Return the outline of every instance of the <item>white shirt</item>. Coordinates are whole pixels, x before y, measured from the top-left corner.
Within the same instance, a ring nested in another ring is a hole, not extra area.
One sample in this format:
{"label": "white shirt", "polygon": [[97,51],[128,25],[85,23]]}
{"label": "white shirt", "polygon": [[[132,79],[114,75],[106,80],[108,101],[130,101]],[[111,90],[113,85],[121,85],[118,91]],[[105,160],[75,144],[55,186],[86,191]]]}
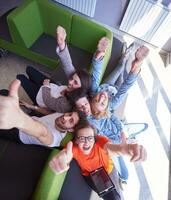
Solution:
{"label": "white shirt", "polygon": [[[49,86],[45,86],[51,88],[51,96],[57,98],[61,96],[62,96],[61,93],[61,92],[67,88],[67,86],[61,85],[63,86],[59,86],[55,84],[51,83],[50,84]],[[42,85],[39,90],[37,94],[36,99],[37,104],[41,107],[47,107],[44,103],[42,95],[42,87],[46,87],[43,85]]]}
{"label": "white shirt", "polygon": [[[63,138],[66,136],[66,132],[60,132],[60,131],[56,129],[55,124],[55,119],[63,114],[59,113],[52,113],[54,114],[47,115],[39,118],[37,117],[31,117],[41,122],[47,127],[49,131],[53,136],[53,142],[47,146],[51,147],[55,147],[60,146],[60,144]],[[21,141],[25,144],[29,144],[42,145],[44,146],[38,139],[33,136],[31,136],[19,130],[19,136]]]}

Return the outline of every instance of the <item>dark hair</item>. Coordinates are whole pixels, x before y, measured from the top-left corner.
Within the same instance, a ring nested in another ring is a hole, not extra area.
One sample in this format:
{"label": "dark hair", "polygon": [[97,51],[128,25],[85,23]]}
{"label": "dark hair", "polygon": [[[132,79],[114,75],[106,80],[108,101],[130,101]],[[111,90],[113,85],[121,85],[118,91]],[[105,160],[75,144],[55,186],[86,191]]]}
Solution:
{"label": "dark hair", "polygon": [[96,136],[96,132],[97,132],[95,127],[88,122],[86,118],[82,118],[79,122],[75,127],[74,129],[73,140],[76,140],[78,133],[79,130],[85,128],[92,128],[94,131],[94,136]]}
{"label": "dark hair", "polygon": [[72,106],[72,107],[76,107],[75,106],[76,101],[83,97],[85,97],[89,98],[88,95],[87,90],[83,88],[79,88],[77,89],[76,89],[70,92],[66,93],[65,97],[66,95],[66,97],[69,101]]}
{"label": "dark hair", "polygon": [[79,69],[75,71],[70,77],[71,77],[75,74],[77,74],[80,79],[81,83],[81,87],[88,91],[91,90],[92,84],[92,77],[90,73],[84,69]]}

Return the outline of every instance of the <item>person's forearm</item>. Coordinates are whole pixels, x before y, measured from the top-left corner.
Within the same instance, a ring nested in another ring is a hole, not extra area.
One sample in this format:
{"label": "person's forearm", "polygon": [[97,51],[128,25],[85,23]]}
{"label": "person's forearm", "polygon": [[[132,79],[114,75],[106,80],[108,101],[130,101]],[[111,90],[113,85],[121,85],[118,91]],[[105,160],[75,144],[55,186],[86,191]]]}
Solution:
{"label": "person's forearm", "polygon": [[106,150],[110,153],[118,155],[126,155],[128,151],[128,147],[129,149],[128,145],[130,144],[125,144],[124,148],[123,146],[119,144],[107,143],[105,146]]}
{"label": "person's forearm", "polygon": [[42,113],[40,114],[46,115],[54,113],[54,112],[48,109],[49,108],[46,108],[42,107],[44,108],[36,106],[35,105],[35,109],[32,110],[35,110],[37,112]]}
{"label": "person's forearm", "polygon": [[66,44],[64,49],[61,51],[60,52],[60,48],[59,50],[57,46],[56,51],[57,54],[60,58],[62,65],[64,71],[68,79],[75,71],[75,67],[73,66],[69,51],[67,45],[68,44]]}
{"label": "person's forearm", "polygon": [[36,137],[42,144],[47,145],[52,143],[53,137],[52,135],[44,124],[34,119],[27,115],[23,112],[21,112],[20,115],[20,120],[18,120],[19,122],[16,127],[17,128],[29,135]]}

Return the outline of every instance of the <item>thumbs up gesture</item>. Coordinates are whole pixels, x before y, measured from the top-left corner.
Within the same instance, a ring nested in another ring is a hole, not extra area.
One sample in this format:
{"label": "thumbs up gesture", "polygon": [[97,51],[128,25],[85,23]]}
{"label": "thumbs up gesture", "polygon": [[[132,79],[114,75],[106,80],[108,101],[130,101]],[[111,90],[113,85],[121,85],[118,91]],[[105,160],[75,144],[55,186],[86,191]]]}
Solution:
{"label": "thumbs up gesture", "polygon": [[16,127],[18,127],[20,122],[22,111],[19,106],[19,104],[18,89],[20,85],[20,81],[19,80],[15,80],[10,84],[9,88],[9,92],[8,96],[1,96],[0,94],[0,129],[10,129]]}
{"label": "thumbs up gesture", "polygon": [[121,139],[122,137],[121,150],[122,148],[122,153],[131,156],[130,162],[131,160],[131,162],[140,161],[145,161],[147,158],[147,153],[144,147],[141,145],[137,143],[135,143],[131,144],[127,143],[127,140],[124,134],[122,134]]}
{"label": "thumbs up gesture", "polygon": [[69,168],[69,164],[73,157],[72,151],[73,143],[71,141],[66,145],[68,146],[64,149],[51,160],[49,164],[50,167],[54,173],[59,174],[63,172],[68,170]]}

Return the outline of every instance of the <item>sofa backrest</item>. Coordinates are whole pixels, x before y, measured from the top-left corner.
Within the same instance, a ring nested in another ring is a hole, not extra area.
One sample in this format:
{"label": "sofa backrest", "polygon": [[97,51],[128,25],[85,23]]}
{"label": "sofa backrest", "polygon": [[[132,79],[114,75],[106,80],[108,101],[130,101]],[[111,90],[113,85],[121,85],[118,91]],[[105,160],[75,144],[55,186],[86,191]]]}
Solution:
{"label": "sofa backrest", "polygon": [[70,33],[72,21],[72,16],[73,14],[68,10],[58,6],[54,3],[47,0],[43,0],[45,1],[39,1],[39,5],[41,13],[42,22],[43,22],[44,33],[46,33],[50,35],[55,37],[56,31],[56,27],[59,25],[65,28],[67,33],[67,42],[69,42],[70,38]]}
{"label": "sofa backrest", "polygon": [[[103,66],[100,79],[102,79],[102,77],[105,71],[107,65],[110,58],[112,47],[113,36],[111,31],[100,25],[79,15],[73,15],[72,25],[71,30],[70,43],[75,46],[86,51],[91,52],[89,53],[94,53],[96,49],[98,42],[99,41],[101,37],[106,36],[109,40],[109,47],[107,51],[104,59]],[[90,73],[91,71],[91,66],[89,69]]]}
{"label": "sofa backrest", "polygon": [[96,49],[96,46],[99,40],[102,36],[106,36],[107,33],[103,27],[79,15],[73,15],[72,25],[71,30],[71,34],[70,43],[75,46],[79,48],[87,51],[91,53],[94,53]]}
{"label": "sofa backrest", "polygon": [[13,11],[7,18],[7,21],[9,26],[10,32],[13,42],[20,45],[20,46],[27,47],[27,48],[31,47],[34,42],[36,41],[43,32],[43,28],[41,19],[40,14],[39,8],[38,7],[38,3],[35,1],[30,1],[26,2],[18,8]]}

